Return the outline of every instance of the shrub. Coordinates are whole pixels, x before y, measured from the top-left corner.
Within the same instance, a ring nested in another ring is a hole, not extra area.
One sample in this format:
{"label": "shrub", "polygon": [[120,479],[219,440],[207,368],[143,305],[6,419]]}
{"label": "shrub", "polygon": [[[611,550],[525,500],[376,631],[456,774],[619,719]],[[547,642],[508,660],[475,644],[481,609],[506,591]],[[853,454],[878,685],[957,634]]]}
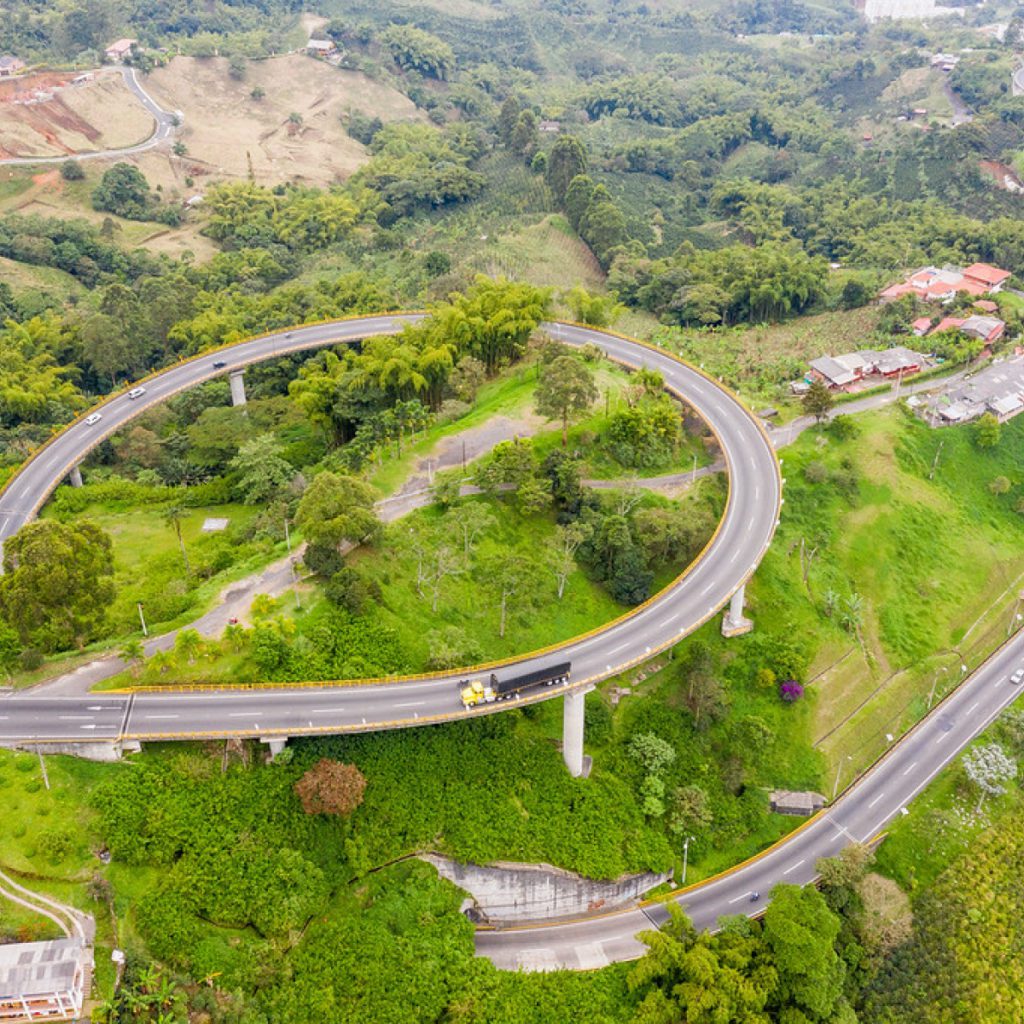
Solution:
{"label": "shrub", "polygon": [[779,691],[781,699],[786,702],[795,702],[803,696],[804,690],[803,686],[794,680],[785,680],[780,684]]}

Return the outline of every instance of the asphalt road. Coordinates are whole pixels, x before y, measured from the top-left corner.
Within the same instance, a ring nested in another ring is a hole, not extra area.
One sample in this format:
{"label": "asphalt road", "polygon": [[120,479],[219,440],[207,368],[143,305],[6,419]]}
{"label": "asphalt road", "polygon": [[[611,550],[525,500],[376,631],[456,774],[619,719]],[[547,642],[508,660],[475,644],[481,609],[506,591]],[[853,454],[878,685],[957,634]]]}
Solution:
{"label": "asphalt road", "polygon": [[[718,384],[661,351],[593,329],[554,323],[546,325],[551,334],[572,345],[597,344],[613,359],[632,366],[648,366],[663,372],[667,387],[701,413],[718,437],[729,473],[730,493],[725,514],[713,541],[685,576],[628,616],[594,634],[519,660],[505,672],[544,667],[569,658],[573,664],[573,678],[567,689],[579,689],[642,662],[710,619],[753,572],[771,540],[778,517],[781,483],[773,448],[753,416]],[[134,696],[36,697],[15,694],[4,699],[0,716],[0,742],[138,740],[236,736],[275,737],[407,727],[503,710],[510,702],[466,712],[457,695],[466,673],[456,672],[436,677],[368,685],[141,692]],[[173,366],[145,382],[146,394],[133,402],[123,393],[96,407],[102,418],[91,427],[82,418],[28,461],[0,495],[0,542],[32,518],[67,473],[94,447],[133,418],[176,393],[231,370],[280,355],[399,330],[416,316],[387,315],[301,328],[253,340]],[[528,693],[519,704],[559,696],[566,687]]]}
{"label": "asphalt road", "polygon": [[[551,323],[550,332],[570,344],[596,343],[610,356],[632,366],[645,365],[661,370],[670,389],[698,409],[719,437],[730,477],[730,495],[723,522],[708,548],[685,576],[622,622],[526,661],[534,667],[571,657],[574,667],[573,685],[578,687],[642,661],[708,619],[751,574],[771,539],[778,516],[781,483],[772,448],[750,413],[717,385],[663,353],[594,330]],[[237,735],[262,736],[349,732],[411,726],[487,712],[460,709],[456,675],[376,685],[150,693],[48,699],[14,694],[0,700],[0,743],[172,738]],[[713,927],[720,916],[760,911],[773,884],[811,882],[818,858],[836,854],[847,842],[868,842],[1019,694],[1007,678],[1024,660],[1023,631],[1000,649],[834,804],[775,847],[737,869],[674,896],[698,927]],[[36,455],[0,495],[0,541],[32,517],[66,473],[102,439],[148,407],[215,375],[281,354],[397,330],[412,317],[385,316],[300,329],[249,342],[175,366],[147,382],[145,398],[132,402],[122,395],[101,404],[102,420],[91,428],[81,420]],[[537,927],[477,932],[477,951],[503,968],[590,968],[639,956],[644,950],[636,935],[666,920],[665,906],[655,904],[607,915]],[[532,699],[547,699],[563,692],[556,688]],[[755,904],[749,899],[753,890],[765,895]]]}
{"label": "asphalt road", "polygon": [[[672,900],[684,909],[698,928],[714,928],[720,916],[759,913],[776,883],[807,884],[816,878],[815,864],[820,858],[834,856],[851,842],[867,843],[879,835],[893,819],[901,815],[911,800],[1022,692],[1008,680],[1012,671],[1024,664],[1024,630],[1000,649],[833,804],[775,847],[737,869],[674,895]],[[495,931],[477,930],[476,951],[506,969],[587,969],[638,957],[646,950],[635,935],[663,923],[669,917],[663,905],[653,904],[605,916],[534,927]],[[763,897],[754,904],[749,897],[756,891]]]}
{"label": "asphalt road", "polygon": [[139,144],[129,147],[53,157],[15,157],[0,159],[0,166],[19,166],[63,164],[69,160],[114,159],[139,153],[156,147],[173,135],[176,121],[180,123],[182,116],[179,112],[169,112],[160,107],[140,83],[135,68],[118,66],[116,70],[120,73],[126,85],[136,96],[145,109],[154,117],[155,127],[151,136]]}

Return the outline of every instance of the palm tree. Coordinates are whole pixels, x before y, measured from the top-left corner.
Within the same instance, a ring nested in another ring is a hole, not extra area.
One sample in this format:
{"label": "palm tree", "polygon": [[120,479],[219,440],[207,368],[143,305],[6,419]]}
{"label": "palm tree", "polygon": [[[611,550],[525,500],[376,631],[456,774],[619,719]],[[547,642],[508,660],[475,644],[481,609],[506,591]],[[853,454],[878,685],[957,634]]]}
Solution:
{"label": "palm tree", "polygon": [[181,524],[186,514],[185,510],[178,506],[172,506],[165,511],[164,516],[165,523],[172,527],[176,534],[182,554],[186,575],[190,575],[190,567],[185,545],[183,538]]}
{"label": "palm tree", "polygon": [[133,677],[138,678],[145,655],[144,647],[141,641],[137,639],[128,639],[122,646],[119,652],[119,656],[128,663],[131,669]]}

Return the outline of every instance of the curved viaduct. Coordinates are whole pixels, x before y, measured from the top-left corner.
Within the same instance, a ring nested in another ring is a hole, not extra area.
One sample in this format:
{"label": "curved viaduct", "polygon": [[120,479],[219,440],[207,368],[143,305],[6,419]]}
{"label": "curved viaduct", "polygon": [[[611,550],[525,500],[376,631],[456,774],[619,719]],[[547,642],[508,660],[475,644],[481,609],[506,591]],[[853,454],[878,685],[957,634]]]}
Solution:
{"label": "curved viaduct", "polygon": [[[736,398],[700,372],[659,349],[600,330],[563,323],[544,324],[551,335],[571,345],[596,344],[610,358],[629,367],[647,366],[662,373],[668,390],[697,410],[717,437],[727,463],[730,485],[726,510],[716,532],[698,559],[674,582],[639,608],[588,635],[504,662],[519,671],[572,660],[574,676],[568,685],[543,689],[514,701],[465,711],[457,688],[466,671],[353,684],[139,692],[129,696],[114,694],[65,699],[16,696],[6,699],[0,721],[0,744],[75,744],[97,748],[141,741],[250,736],[278,745],[291,736],[367,731],[422,725],[498,711],[521,703],[565,697],[565,757],[572,774],[583,772],[583,696],[597,682],[645,660],[703,624],[732,598],[729,620],[741,621],[743,587],[764,554],[776,527],[781,499],[781,480],[774,449],[758,423]],[[242,342],[173,366],[147,379],[145,395],[131,401],[123,391],[93,408],[102,418],[90,426],[82,416],[29,459],[0,495],[0,543],[33,517],[65,476],[77,473],[77,465],[93,448],[139,414],[183,390],[228,373],[236,401],[245,401],[241,373],[247,365],[293,353],[399,331],[423,314],[389,314],[301,327]]]}
{"label": "curved viaduct", "polygon": [[[782,481],[772,445],[756,420],[733,396],[703,374],[661,350],[599,330],[561,323],[544,325],[553,336],[571,345],[596,344],[612,359],[630,367],[648,366],[663,373],[668,390],[695,408],[716,435],[727,463],[730,490],[725,513],[711,542],[685,573],[644,605],[594,633],[504,663],[518,668],[541,667],[569,658],[573,663],[572,682],[510,703],[465,711],[456,693],[464,672],[351,684],[96,694],[81,698],[41,698],[15,694],[0,700],[0,746],[116,748],[144,741],[247,736],[279,746],[290,736],[370,731],[456,720],[527,702],[561,697],[565,700],[566,762],[575,775],[582,771],[583,694],[598,681],[645,660],[703,624],[732,599],[725,625],[740,626],[743,588],[769,544],[778,521]],[[671,895],[699,927],[713,927],[721,915],[755,912],[749,895],[780,882],[804,884],[814,880],[816,859],[837,853],[847,842],[868,842],[1020,693],[1007,678],[1024,660],[1023,630],[998,650],[835,802],[770,849],[730,871]],[[420,314],[393,314],[302,327],[251,340],[180,363],[149,378],[144,397],[131,402],[123,392],[96,406],[103,418],[91,427],[81,418],[36,452],[0,494],[0,542],[32,518],[59,484],[97,444],[140,413],[176,393],[222,374],[232,374],[232,396],[245,400],[240,374],[247,365],[287,354],[398,331]],[[643,954],[636,933],[663,924],[669,914],[661,902],[596,917],[502,930],[477,930],[476,950],[506,969],[592,968]]]}

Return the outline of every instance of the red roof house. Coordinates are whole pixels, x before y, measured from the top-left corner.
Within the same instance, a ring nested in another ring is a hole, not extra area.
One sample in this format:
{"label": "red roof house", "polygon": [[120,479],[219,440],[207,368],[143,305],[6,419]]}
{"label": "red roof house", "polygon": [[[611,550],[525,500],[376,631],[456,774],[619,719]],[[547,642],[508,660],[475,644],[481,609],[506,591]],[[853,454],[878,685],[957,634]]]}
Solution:
{"label": "red roof house", "polygon": [[1005,282],[1012,276],[1010,272],[984,263],[975,263],[968,267],[963,272],[965,279],[978,282],[986,287],[988,291],[995,292],[999,290]]}

